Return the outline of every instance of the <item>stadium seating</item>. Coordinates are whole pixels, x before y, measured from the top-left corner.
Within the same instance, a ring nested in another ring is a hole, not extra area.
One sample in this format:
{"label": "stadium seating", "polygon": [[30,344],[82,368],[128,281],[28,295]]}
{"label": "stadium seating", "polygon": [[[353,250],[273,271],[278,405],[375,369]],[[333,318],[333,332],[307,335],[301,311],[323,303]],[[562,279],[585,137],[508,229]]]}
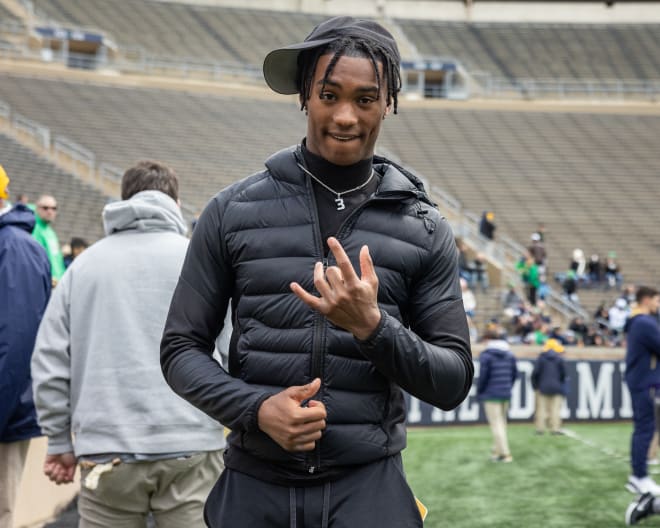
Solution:
{"label": "stadium seating", "polygon": [[[566,270],[574,247],[581,247],[587,255],[616,250],[626,279],[660,282],[660,249],[654,242],[660,220],[657,198],[660,194],[660,178],[656,177],[660,159],[656,143],[660,133],[660,116],[609,113],[533,112],[505,110],[449,109],[427,104],[421,106],[403,101],[399,113],[385,121],[381,144],[427,178],[434,185],[457,197],[466,208],[477,213],[487,209],[495,211],[499,233],[506,233],[525,246],[538,222],[546,223],[550,272]],[[261,168],[265,158],[275,150],[298,141],[305,135],[305,118],[290,99],[274,100],[192,94],[185,92],[103,86],[5,75],[0,85],[0,99],[7,101],[14,110],[42,123],[96,153],[99,160],[123,168],[142,158],[157,158],[173,166],[181,176],[183,201],[199,208],[222,187]]]}
{"label": "stadium seating", "polygon": [[407,20],[399,19],[398,23],[423,56],[453,57],[459,60],[471,71],[485,71],[494,76],[511,79],[522,78],[546,79],[551,78],[578,79],[660,79],[660,26],[652,24],[624,25],[578,24],[475,23]]}
{"label": "stadium seating", "polygon": [[13,22],[17,21],[17,19],[13,12],[12,12],[5,7],[1,2],[0,5],[0,23],[7,21],[11,21]]}
{"label": "stadium seating", "polygon": [[33,203],[40,195],[45,193],[55,196],[58,202],[58,216],[54,226],[62,244],[69,241],[72,236],[83,237],[89,242],[95,241],[103,236],[101,213],[107,198],[94,188],[81,182],[72,175],[62,171],[6,135],[0,133],[0,160],[11,180],[10,184],[11,200],[18,193],[25,193]]}
{"label": "stadium seating", "polygon": [[35,8],[41,17],[77,26],[98,28],[111,34],[121,47],[140,47],[152,55],[243,63],[260,66],[266,52],[275,47],[300,40],[307,34],[308,30],[326,17],[307,14],[204,6],[140,0],[122,0],[121,5],[103,0],[34,0]]}

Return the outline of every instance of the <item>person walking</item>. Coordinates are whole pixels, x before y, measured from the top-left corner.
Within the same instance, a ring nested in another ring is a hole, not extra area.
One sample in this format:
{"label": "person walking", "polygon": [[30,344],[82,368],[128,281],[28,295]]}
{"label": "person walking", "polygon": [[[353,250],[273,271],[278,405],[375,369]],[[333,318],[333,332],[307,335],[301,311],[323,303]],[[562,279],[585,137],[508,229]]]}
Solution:
{"label": "person walking", "polygon": [[159,345],[170,301],[188,245],[186,225],[178,205],[178,179],[171,169],[154,161],[142,161],[124,173],[121,183],[121,201],[107,204],[102,212],[106,237],[89,247],[72,262],[55,290],[39,329],[32,361],[35,400],[40,426],[48,437],[48,449],[43,472],[57,484],[72,482],[77,463],[81,469],[81,487],[78,503],[81,528],[121,527],[144,528],[147,514],[151,513],[158,528],[203,527],[203,503],[222,470],[222,450],[225,444],[222,426],[174,394],[163,380],[159,359]]}
{"label": "person walking", "polygon": [[567,391],[567,374],[565,362],[563,356],[565,349],[559,340],[550,337],[545,343],[541,353],[535,362],[531,377],[531,383],[536,395],[536,402],[535,425],[537,434],[544,434],[549,428],[550,434],[561,435],[561,411]]}
{"label": "person walking", "polygon": [[511,351],[508,343],[503,337],[504,332],[496,325],[490,324],[486,331],[484,337],[487,341],[485,348],[479,356],[480,369],[477,387],[477,395],[484,405],[484,411],[493,436],[493,446],[491,452],[491,460],[498,462],[512,462],[513,458],[510,452],[507,433],[507,416],[513,385],[518,375],[515,357]]}
{"label": "person walking", "polygon": [[648,475],[647,458],[649,447],[656,429],[654,411],[654,396],[660,386],[660,370],[657,365],[660,354],[660,328],[656,314],[660,305],[660,293],[656,289],[641,285],[636,292],[636,308],[626,323],[624,329],[626,336],[626,367],[625,378],[631,396],[633,412],[633,431],[631,439],[631,458],[632,472],[626,484],[627,489],[635,493],[660,495],[660,486]]}

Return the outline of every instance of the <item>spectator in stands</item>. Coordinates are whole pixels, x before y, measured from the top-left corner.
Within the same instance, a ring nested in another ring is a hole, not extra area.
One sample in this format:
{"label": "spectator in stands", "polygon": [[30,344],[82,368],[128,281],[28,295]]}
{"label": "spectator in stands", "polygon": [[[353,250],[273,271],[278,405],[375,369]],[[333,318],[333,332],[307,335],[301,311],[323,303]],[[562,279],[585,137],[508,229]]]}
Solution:
{"label": "spectator in stands", "polygon": [[544,223],[540,222],[538,225],[536,230],[534,234],[537,234],[540,242],[545,243],[546,239],[546,232]]}
{"label": "spectator in stands", "polygon": [[203,504],[222,469],[222,450],[225,444],[222,426],[174,394],[164,381],[159,360],[159,345],[168,307],[188,245],[187,228],[178,205],[178,181],[173,171],[158,162],[144,161],[127,170],[121,180],[121,201],[108,204],[102,212],[106,236],[76,258],[55,290],[39,329],[32,361],[35,400],[40,424],[49,441],[44,472],[56,484],[72,482],[77,460],[80,464],[82,484],[78,502],[82,526],[141,526],[151,511],[157,526],[203,527]]}
{"label": "spectator in stands", "polygon": [[608,315],[609,329],[613,336],[619,336],[623,332],[626,321],[630,313],[630,308],[628,305],[626,300],[622,298],[617,298],[613,307],[609,308]]}
{"label": "spectator in stands", "polygon": [[576,337],[579,345],[580,344],[586,345],[585,338],[589,332],[589,327],[585,322],[584,318],[580,316],[576,316],[576,317],[572,319],[569,325],[569,329],[573,332]]}
{"label": "spectator in stands", "polygon": [[619,287],[622,281],[621,269],[616,259],[616,252],[610,251],[607,258],[604,269],[604,274],[608,289],[609,288]]}
{"label": "spectator in stands", "polygon": [[[442,409],[452,409],[464,399],[472,384],[473,371],[468,330],[460,292],[455,241],[448,225],[431,205],[419,181],[406,170],[373,153],[383,118],[396,109],[400,84],[398,51],[393,37],[376,22],[337,16],[318,25],[303,43],[272,51],[263,63],[266,82],[278,93],[297,94],[307,117],[307,134],[301,145],[280,151],[267,161],[265,170],[223,190],[210,201],[199,219],[172,303],[161,346],[162,367],[172,388],[231,429],[225,461],[228,467],[208,499],[205,514],[210,527],[263,526],[265,517],[271,526],[289,526],[308,518],[304,525],[384,526],[423,526],[412,494],[403,476],[400,452],[405,444],[405,404],[398,386]],[[211,362],[209,354],[230,300],[240,324],[235,326],[227,372]]]}
{"label": "spectator in stands", "polygon": [[527,289],[527,297],[528,301],[532,306],[536,306],[537,302],[537,290],[540,285],[540,281],[538,268],[531,255],[527,254],[524,261],[520,261],[517,265],[521,278],[525,284]]}
{"label": "spectator in stands", "polygon": [[569,269],[566,274],[562,286],[565,298],[570,301],[578,305],[580,304],[579,297],[577,293],[578,287],[578,280],[576,272],[572,269]]}
{"label": "spectator in stands", "polygon": [[557,340],[552,338],[547,340],[543,347],[543,351],[535,362],[531,377],[531,382],[538,401],[536,407],[535,425],[537,434],[544,434],[547,427],[552,434],[561,434],[561,411],[567,390],[567,378],[565,362],[562,356],[565,350],[564,346]]}
{"label": "spectator in stands", "polygon": [[458,253],[458,265],[459,273],[460,277],[466,280],[470,286],[473,284],[473,270],[471,265],[469,264],[467,252],[467,247],[462,239],[456,238],[456,242]]}
{"label": "spectator in stands", "polygon": [[477,253],[473,261],[472,265],[474,281],[471,286],[476,289],[478,285],[482,293],[486,292],[489,287],[489,280],[486,256],[482,253]]}
{"label": "spectator in stands", "polygon": [[599,255],[597,254],[592,254],[589,261],[587,265],[587,270],[590,283],[595,284],[600,284],[603,279],[603,270]]}
{"label": "spectator in stands", "polygon": [[521,309],[524,305],[524,301],[517,292],[515,288],[515,285],[512,281],[507,284],[507,290],[503,298],[502,302],[504,314],[508,317],[511,318],[521,313]]}
{"label": "spectator in stands", "polygon": [[628,305],[632,307],[636,302],[636,289],[635,285],[627,285],[623,290],[621,294],[621,298],[625,299]]}
{"label": "spectator in stands", "polygon": [[545,273],[546,269],[545,267],[546,265],[547,253],[544,244],[541,239],[541,235],[535,232],[531,236],[531,243],[529,247],[528,246],[528,251],[534,260],[540,273]]}
{"label": "spectator in stands", "polygon": [[481,219],[479,229],[482,236],[491,241],[495,239],[495,234],[496,226],[494,222],[495,216],[494,212],[490,211],[484,211]]}
{"label": "spectator in stands", "polygon": [[51,224],[56,220],[57,212],[57,203],[54,197],[50,195],[41,195],[36,203],[36,223],[32,235],[45,249],[51,265],[51,270],[54,286],[58,282],[64,273],[65,267],[58,237]]}
{"label": "spectator in stands", "polygon": [[70,254],[64,258],[65,266],[67,269],[71,264],[85,249],[89,247],[88,243],[85,239],[78,237],[72,237],[71,241],[69,245],[70,249]]}
{"label": "spectator in stands", "polygon": [[480,372],[477,384],[477,397],[483,402],[485,414],[493,435],[493,446],[491,452],[491,460],[497,462],[512,462],[513,460],[509,447],[507,432],[507,414],[513,385],[518,375],[516,360],[505,338],[505,333],[498,325],[491,323],[487,328],[484,336],[487,342],[479,357],[480,367]]}
{"label": "spectator in stands", "polygon": [[572,259],[569,268],[575,275],[575,279],[577,283],[587,281],[587,276],[586,269],[587,265],[585,256],[583,250],[579,248],[574,249],[572,255]]}
{"label": "spectator in stands", "polygon": [[0,165],[0,243],[0,503],[0,527],[12,527],[15,501],[25,462],[30,439],[42,434],[37,424],[32,395],[32,386],[30,374],[30,360],[39,323],[50,296],[51,284],[50,266],[45,251],[30,235],[35,222],[34,213],[21,203],[5,211],[5,201],[9,196],[7,190],[9,180],[4,170]]}
{"label": "spectator in stands", "polygon": [[626,324],[626,364],[625,379],[631,396],[634,428],[631,441],[631,458],[633,474],[629,478],[626,486],[631,492],[660,494],[660,486],[647,474],[647,455],[652,438],[656,429],[655,422],[654,395],[660,388],[660,369],[654,367],[660,356],[660,328],[656,314],[660,305],[660,293],[654,288],[642,286],[637,289],[636,297],[637,305],[636,309]]}

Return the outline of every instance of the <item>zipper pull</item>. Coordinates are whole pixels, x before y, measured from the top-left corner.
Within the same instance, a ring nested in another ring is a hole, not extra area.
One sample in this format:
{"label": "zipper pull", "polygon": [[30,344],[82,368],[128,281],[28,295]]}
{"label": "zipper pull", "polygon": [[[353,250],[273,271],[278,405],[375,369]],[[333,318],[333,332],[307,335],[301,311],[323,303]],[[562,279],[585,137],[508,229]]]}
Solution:
{"label": "zipper pull", "polygon": [[315,472],[316,468],[315,466],[311,466],[308,468],[308,472],[311,474],[313,474]]}
{"label": "zipper pull", "polygon": [[328,259],[327,258],[323,258],[322,263],[323,263],[323,267],[324,275],[327,270],[329,263]]}

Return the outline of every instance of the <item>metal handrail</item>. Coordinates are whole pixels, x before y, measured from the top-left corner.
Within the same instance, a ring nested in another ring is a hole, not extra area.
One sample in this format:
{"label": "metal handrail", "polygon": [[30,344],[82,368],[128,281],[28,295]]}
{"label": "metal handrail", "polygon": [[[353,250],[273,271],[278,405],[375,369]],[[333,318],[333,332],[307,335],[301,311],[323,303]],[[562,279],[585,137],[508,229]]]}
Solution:
{"label": "metal handrail", "polygon": [[18,113],[13,113],[12,124],[15,128],[22,131],[35,138],[41,147],[47,150],[50,146],[50,129]]}

